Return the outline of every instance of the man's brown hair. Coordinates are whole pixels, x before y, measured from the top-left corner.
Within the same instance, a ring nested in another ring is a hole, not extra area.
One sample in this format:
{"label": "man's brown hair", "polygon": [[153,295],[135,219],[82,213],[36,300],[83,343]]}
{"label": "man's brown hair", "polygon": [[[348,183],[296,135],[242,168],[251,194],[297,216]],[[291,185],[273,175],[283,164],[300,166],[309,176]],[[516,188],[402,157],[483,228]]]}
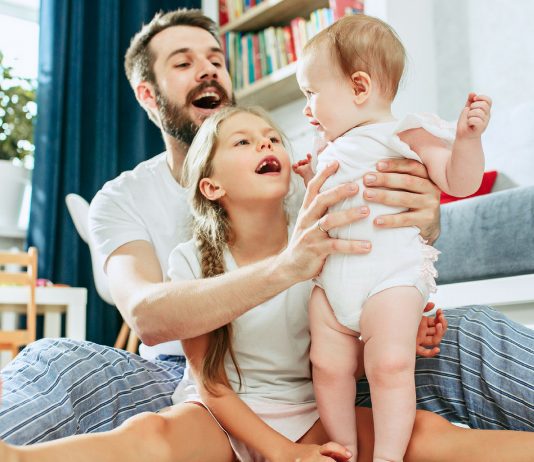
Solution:
{"label": "man's brown hair", "polygon": [[304,53],[317,50],[323,46],[327,46],[332,51],[334,60],[343,74],[350,78],[353,73],[359,71],[367,73],[378,86],[384,96],[393,100],[397,92],[404,69],[406,57],[405,49],[394,30],[387,24],[379,19],[362,14],[357,14],[342,18],[312,38],[305,46]]}
{"label": "man's brown hair", "polygon": [[129,47],[125,55],[124,65],[127,77],[133,89],[139,81],[146,81],[155,85],[156,81],[153,69],[153,65],[155,58],[154,54],[149,46],[151,39],[160,32],[170,27],[177,26],[188,26],[202,28],[211,34],[219,44],[220,43],[217,26],[215,22],[203,14],[202,10],[196,9],[188,9],[182,8],[168,13],[158,12],[150,22],[142,27],[142,28],[132,39]]}

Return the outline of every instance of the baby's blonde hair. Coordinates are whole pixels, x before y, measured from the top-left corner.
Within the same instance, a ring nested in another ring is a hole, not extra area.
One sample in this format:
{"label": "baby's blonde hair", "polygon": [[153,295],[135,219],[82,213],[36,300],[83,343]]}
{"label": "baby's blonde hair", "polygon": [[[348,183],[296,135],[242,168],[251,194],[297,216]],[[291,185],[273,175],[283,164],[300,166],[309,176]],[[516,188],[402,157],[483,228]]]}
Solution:
{"label": "baby's blonde hair", "polygon": [[404,69],[406,57],[405,49],[395,31],[387,24],[379,19],[362,14],[357,14],[344,17],[320,32],[309,41],[304,48],[303,54],[318,50],[325,46],[332,51],[332,57],[338,65],[343,75],[350,78],[353,73],[359,71],[366,72],[379,88],[383,96],[391,100],[395,98]]}
{"label": "baby's blonde hair", "polygon": [[[183,168],[182,182],[188,190],[193,218],[193,235],[196,240],[201,257],[201,266],[203,277],[214,277],[225,272],[224,261],[224,250],[226,246],[232,239],[232,232],[228,215],[220,203],[206,198],[200,190],[199,186],[201,179],[210,177],[213,173],[213,160],[217,150],[221,126],[222,122],[239,113],[246,113],[262,118],[272,127],[279,132],[283,140],[287,141],[283,135],[264,110],[258,107],[237,107],[225,107],[204,121],[197,133],[188,151]],[[232,346],[232,324],[230,323],[210,332],[210,343],[203,362],[202,371],[202,385],[209,391],[215,394],[215,384],[220,383],[230,387],[224,366],[225,357],[228,352],[236,368],[241,384],[241,375]]]}

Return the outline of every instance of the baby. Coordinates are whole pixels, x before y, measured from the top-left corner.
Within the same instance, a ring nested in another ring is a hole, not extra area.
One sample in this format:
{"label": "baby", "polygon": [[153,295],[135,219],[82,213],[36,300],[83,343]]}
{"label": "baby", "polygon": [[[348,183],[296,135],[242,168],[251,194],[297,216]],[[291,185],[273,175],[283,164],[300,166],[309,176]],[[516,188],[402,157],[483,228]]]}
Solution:
{"label": "baby", "polygon": [[[416,409],[414,375],[416,334],[422,311],[430,293],[435,291],[436,272],[433,265],[438,252],[423,241],[416,227],[388,229],[373,227],[376,217],[401,211],[398,207],[375,204],[370,208],[370,218],[332,231],[319,220],[317,226],[335,238],[371,240],[373,251],[365,256],[335,254],[328,258],[313,290],[309,305],[310,326],[312,338],[311,354],[314,387],[321,419],[331,439],[347,447],[357,460],[357,438],[354,406],[355,392],[354,374],[357,368],[360,350],[364,348],[365,367],[371,390],[375,431],[374,461],[402,461],[412,430]],[[333,161],[339,162],[339,170],[324,183],[323,190],[345,182],[357,182],[362,190],[362,179],[381,159],[405,157],[424,163],[432,181],[443,191],[454,196],[469,196],[480,187],[484,166],[481,136],[489,123],[491,101],[488,97],[471,93],[459,117],[456,129],[432,114],[412,114],[399,121],[392,116],[391,107],[405,66],[405,50],[396,33],[381,20],[360,14],[343,18],[314,37],[306,46],[297,69],[297,81],[307,100],[304,112],[326,145],[318,156],[316,170],[320,171]],[[313,175],[313,159],[309,156],[298,162],[292,167],[307,183]],[[369,207],[361,196],[355,196],[330,209]]]}

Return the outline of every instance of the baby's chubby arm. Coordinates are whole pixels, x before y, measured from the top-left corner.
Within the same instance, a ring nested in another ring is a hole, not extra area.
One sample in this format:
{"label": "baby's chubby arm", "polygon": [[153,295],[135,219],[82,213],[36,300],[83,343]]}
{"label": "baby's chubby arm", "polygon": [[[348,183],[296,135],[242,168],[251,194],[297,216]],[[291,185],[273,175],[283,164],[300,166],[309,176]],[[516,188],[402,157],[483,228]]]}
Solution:
{"label": "baby's chubby arm", "polygon": [[487,96],[470,93],[458,120],[456,137],[451,151],[445,142],[432,135],[422,128],[408,130],[399,134],[400,138],[409,145],[411,149],[419,155],[427,168],[431,179],[441,190],[453,196],[464,197],[475,193],[480,186],[484,169],[484,155],[481,140],[481,136],[489,123],[492,100]]}
{"label": "baby's chubby arm", "polygon": [[314,174],[312,167],[312,161],[311,163],[312,157],[309,153],[306,155],[306,159],[302,159],[298,161],[292,165],[293,172],[301,176],[304,181],[305,188],[309,182],[313,178]]}

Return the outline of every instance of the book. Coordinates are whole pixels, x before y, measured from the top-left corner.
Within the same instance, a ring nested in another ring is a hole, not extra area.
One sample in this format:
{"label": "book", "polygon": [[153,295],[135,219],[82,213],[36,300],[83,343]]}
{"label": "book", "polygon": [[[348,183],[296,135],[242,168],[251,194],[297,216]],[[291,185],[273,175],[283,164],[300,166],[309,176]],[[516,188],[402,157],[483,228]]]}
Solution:
{"label": "book", "polygon": [[334,17],[335,20],[339,19],[344,16],[352,14],[362,13],[364,10],[364,5],[362,1],[354,0],[329,0],[330,7],[333,11]]}

